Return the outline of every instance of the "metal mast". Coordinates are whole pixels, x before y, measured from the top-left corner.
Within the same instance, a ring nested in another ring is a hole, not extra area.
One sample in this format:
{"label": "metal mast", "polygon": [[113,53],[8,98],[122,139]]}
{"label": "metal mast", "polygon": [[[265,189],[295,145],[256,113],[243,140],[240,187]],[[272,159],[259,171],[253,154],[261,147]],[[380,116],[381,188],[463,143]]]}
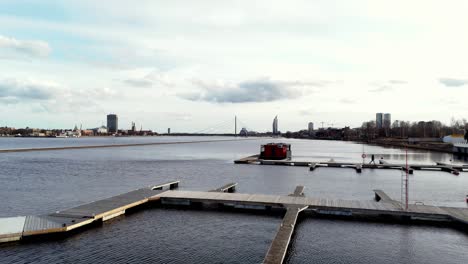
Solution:
{"label": "metal mast", "polygon": [[235,116],[235,123],[234,132],[234,136],[237,137],[237,116]]}
{"label": "metal mast", "polygon": [[409,174],[408,159],[408,151],[406,147],[406,164],[405,173],[402,173],[401,184],[401,202],[404,203],[405,207],[405,210],[408,210],[409,196],[409,177],[408,172]]}

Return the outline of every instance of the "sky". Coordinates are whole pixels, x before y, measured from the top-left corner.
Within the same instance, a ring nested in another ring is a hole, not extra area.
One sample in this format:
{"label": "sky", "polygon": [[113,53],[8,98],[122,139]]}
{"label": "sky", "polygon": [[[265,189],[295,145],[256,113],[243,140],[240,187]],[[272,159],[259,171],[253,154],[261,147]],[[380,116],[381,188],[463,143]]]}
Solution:
{"label": "sky", "polygon": [[232,132],[235,114],[241,127],[258,131],[271,131],[272,119],[278,114],[280,131],[306,129],[308,122],[314,122],[315,126],[358,127],[365,121],[375,119],[375,112],[392,113],[392,120],[438,120],[448,123],[450,118],[467,118],[465,102],[468,97],[468,1],[408,1],[352,0],[278,1],[200,0],[194,1],[46,0],[0,0],[0,126],[55,128],[69,128],[82,124],[84,128],[93,128],[105,124],[108,112],[119,115],[119,128],[130,128],[132,120],[144,128],[162,132],[170,127],[173,132],[196,132],[201,131]]}

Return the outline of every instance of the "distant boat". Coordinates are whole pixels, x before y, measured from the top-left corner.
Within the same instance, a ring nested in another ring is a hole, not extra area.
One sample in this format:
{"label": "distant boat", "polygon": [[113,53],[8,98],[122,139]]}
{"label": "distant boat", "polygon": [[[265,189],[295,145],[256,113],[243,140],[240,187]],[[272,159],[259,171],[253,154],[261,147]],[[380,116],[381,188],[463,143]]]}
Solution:
{"label": "distant boat", "polygon": [[55,138],[68,138],[68,136],[64,135],[56,135]]}

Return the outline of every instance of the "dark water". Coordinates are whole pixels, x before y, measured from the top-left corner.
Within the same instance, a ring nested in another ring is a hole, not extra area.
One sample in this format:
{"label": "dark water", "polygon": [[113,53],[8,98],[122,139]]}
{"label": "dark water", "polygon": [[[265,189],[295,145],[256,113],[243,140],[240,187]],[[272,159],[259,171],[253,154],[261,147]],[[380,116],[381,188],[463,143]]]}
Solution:
{"label": "dark water", "polygon": [[[181,180],[181,189],[208,190],[230,182],[238,182],[238,192],[250,193],[287,194],[293,191],[296,185],[305,185],[306,195],[345,199],[372,200],[374,188],[384,189],[391,197],[399,199],[401,171],[391,170],[380,171],[364,170],[362,174],[357,174],[351,169],[318,169],[311,173],[304,167],[237,165],[232,164],[233,159],[257,153],[260,143],[271,142],[271,138],[245,141],[116,148],[110,149],[94,149],[0,154],[0,217],[48,213],[111,196],[144,186],[172,180]],[[63,240],[16,246],[0,247],[0,263],[75,263],[79,262],[118,263],[138,262],[155,263],[260,263],[281,221],[280,217],[219,212],[155,209],[140,212],[116,219],[98,228],[91,229]],[[468,236],[451,229],[337,221],[331,220],[306,219],[298,225],[289,261],[305,263],[468,263]],[[410,200],[432,204],[465,207],[464,197],[468,192],[468,172],[457,176],[443,172],[415,172],[410,179]],[[280,140],[292,143],[293,155],[296,159],[313,160],[360,161],[364,146],[347,142],[292,140]],[[451,162],[452,155],[411,150],[408,154],[411,163]],[[404,150],[365,145],[364,150],[390,161],[405,162]],[[14,144],[6,141],[22,139],[0,139],[0,149],[14,145],[24,147],[48,147],[47,139],[38,139]],[[160,138],[113,138],[118,145],[130,140],[136,143],[160,140]],[[92,145],[106,144],[107,138],[93,140]],[[88,140],[74,139],[73,144],[89,144]],[[166,141],[179,141],[182,139],[166,137]]]}

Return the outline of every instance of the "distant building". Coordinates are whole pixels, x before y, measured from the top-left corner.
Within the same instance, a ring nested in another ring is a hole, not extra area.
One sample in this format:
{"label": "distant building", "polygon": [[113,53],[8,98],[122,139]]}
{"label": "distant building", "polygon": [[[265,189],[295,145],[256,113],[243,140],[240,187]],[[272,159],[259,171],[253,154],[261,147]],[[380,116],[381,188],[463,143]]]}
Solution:
{"label": "distant building", "polygon": [[118,119],[117,115],[113,114],[109,114],[108,116],[107,114],[107,127],[108,133],[117,133],[118,131]]}
{"label": "distant building", "polygon": [[171,128],[168,128],[167,133],[167,134],[171,134]]}
{"label": "distant building", "polygon": [[242,128],[239,134],[239,136],[243,137],[247,137],[249,132],[248,131],[246,128]]}
{"label": "distant building", "polygon": [[308,131],[309,135],[312,135],[313,134],[314,126],[313,122],[309,122],[308,125]]}
{"label": "distant building", "polygon": [[383,128],[383,113],[377,113],[376,116],[376,128],[379,129]]}
{"label": "distant building", "polygon": [[391,114],[389,113],[385,113],[383,116],[383,128],[388,129],[392,128],[391,127]]}
{"label": "distant building", "polygon": [[103,126],[100,127],[95,129],[95,133],[98,134],[107,134],[108,132],[108,131],[107,127]]}
{"label": "distant building", "polygon": [[273,121],[272,128],[273,135],[277,135],[279,134],[278,127],[278,119],[276,115]]}
{"label": "distant building", "polygon": [[94,132],[93,130],[89,129],[84,129],[86,130],[81,130],[81,135],[84,136],[93,136]]}

